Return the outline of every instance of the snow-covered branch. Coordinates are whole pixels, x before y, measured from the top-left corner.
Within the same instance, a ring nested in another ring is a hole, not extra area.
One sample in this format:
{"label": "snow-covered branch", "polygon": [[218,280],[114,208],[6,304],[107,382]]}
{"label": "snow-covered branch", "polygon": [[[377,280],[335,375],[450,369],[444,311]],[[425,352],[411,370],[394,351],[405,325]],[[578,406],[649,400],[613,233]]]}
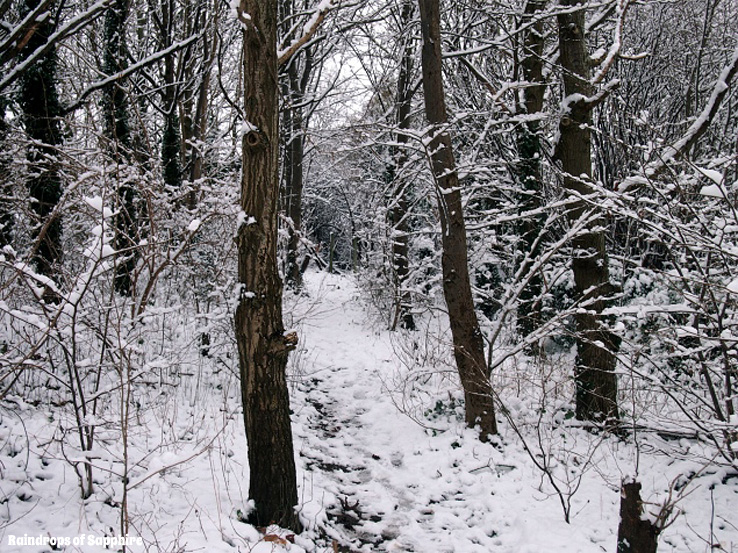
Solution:
{"label": "snow-covered branch", "polygon": [[642,173],[638,175],[633,175],[624,179],[620,185],[619,190],[624,191],[642,185],[655,178],[666,169],[668,165],[674,158],[678,157],[692,148],[706,131],[713,120],[729,90],[732,81],[738,71],[738,47],[736,47],[729,63],[724,67],[713,88],[710,98],[700,114],[681,138],[672,145],[666,147],[656,160],[648,164]]}
{"label": "snow-covered branch", "polygon": [[315,35],[327,14],[333,7],[333,0],[321,0],[320,4],[316,7],[314,13],[305,25],[301,36],[293,41],[287,48],[278,52],[278,62],[280,66],[286,64],[296,52],[306,44]]}
{"label": "snow-covered branch", "polygon": [[75,17],[68,22],[49,37],[45,44],[39,47],[22,62],[15,66],[0,82],[0,93],[16,80],[26,70],[42,57],[55,47],[57,43],[79,31],[90,22],[99,17],[113,0],[99,0],[86,11]]}

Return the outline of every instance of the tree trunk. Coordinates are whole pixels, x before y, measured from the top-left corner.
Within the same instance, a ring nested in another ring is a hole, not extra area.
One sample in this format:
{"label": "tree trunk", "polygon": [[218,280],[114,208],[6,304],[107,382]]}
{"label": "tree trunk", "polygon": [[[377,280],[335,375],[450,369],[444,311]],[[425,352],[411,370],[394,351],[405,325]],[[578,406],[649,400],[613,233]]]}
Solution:
{"label": "tree trunk", "polygon": [[[164,58],[164,80],[162,93],[164,117],[164,129],[161,148],[162,166],[164,183],[170,188],[170,192],[174,192],[181,187],[182,182],[180,125],[177,106],[178,96],[178,79],[175,73],[175,53],[169,53]],[[161,0],[161,10],[160,40],[163,48],[168,48],[173,44],[174,6],[172,0]]]}
{"label": "tree trunk", "polygon": [[277,226],[279,183],[278,91],[276,42],[277,14],[277,0],[241,0],[240,12],[249,14],[250,19],[242,18],[247,28],[243,31],[244,109],[249,127],[243,138],[243,173],[241,187],[241,205],[244,217],[237,231],[239,296],[235,317],[235,325],[239,354],[242,395],[250,471],[249,497],[255,502],[256,510],[251,517],[253,523],[264,527],[272,522],[299,532],[300,524],[294,509],[298,500],[291,430],[288,390],[285,372],[289,351],[296,345],[296,335],[285,335],[282,316],[282,287],[277,264]]}
{"label": "tree trunk", "polygon": [[[514,167],[515,177],[520,187],[520,208],[521,218],[517,228],[521,241],[520,260],[527,265],[533,264],[541,252],[541,246],[538,240],[543,226],[544,218],[542,214],[528,215],[543,205],[543,189],[541,171],[541,160],[544,154],[540,142],[540,129],[537,120],[518,125],[516,138],[519,160]],[[524,80],[529,84],[523,91],[524,98],[520,110],[527,115],[539,113],[543,107],[543,98],[545,87],[543,83],[543,61],[542,57],[544,42],[542,21],[532,22],[534,17],[545,9],[547,0],[529,0],[526,4],[520,26],[529,26],[524,33],[521,65]],[[530,277],[528,283],[521,292],[517,318],[519,331],[524,336],[528,336],[539,328],[542,323],[540,298],[543,284],[542,274],[538,271]]]}
{"label": "tree trunk", "polygon": [[[284,170],[283,209],[289,221],[286,229],[287,233],[285,277],[285,284],[296,293],[302,289],[303,273],[298,254],[302,236],[302,202],[304,182],[305,138],[308,121],[306,114],[306,96],[314,65],[314,45],[297,51],[283,61],[283,82],[284,118],[282,122],[285,155]],[[282,26],[280,40],[284,42],[291,42],[301,37],[295,35],[294,22],[295,15],[300,13],[302,8],[295,0],[280,0],[280,19]]]}
{"label": "tree trunk", "polygon": [[[182,148],[184,152],[185,163],[182,173],[187,176],[191,187],[185,201],[187,209],[195,209],[199,200],[200,192],[200,180],[203,175],[203,146],[208,130],[207,120],[212,69],[218,51],[219,35],[215,30],[219,24],[219,10],[217,4],[213,5],[212,12],[208,10],[207,0],[200,0],[196,5],[188,35],[200,32],[204,33],[202,40],[202,60],[199,68],[184,67],[189,80],[199,79],[198,86],[184,91],[180,107],[181,112],[180,117]],[[199,71],[199,76],[195,76],[195,71]]]}
{"label": "tree trunk", "polygon": [[[28,183],[32,209],[37,218],[33,228],[33,237],[37,243],[33,260],[37,271],[42,274],[53,278],[57,264],[61,261],[62,254],[61,237],[61,219],[57,216],[50,220],[62,194],[62,181],[56,157],[56,148],[63,143],[60,124],[61,109],[57,89],[57,60],[56,51],[52,49],[24,71],[20,79],[19,100],[22,110],[22,119],[27,134],[34,142],[29,149],[28,158],[33,168]],[[21,59],[25,58],[45,43],[54,31],[54,19],[50,5],[47,18],[41,23],[21,53]],[[38,6],[40,0],[25,0],[22,11],[27,14]]]}
{"label": "tree trunk", "polygon": [[396,291],[396,314],[393,329],[399,320],[400,327],[410,330],[415,330],[416,326],[411,310],[410,295],[405,286],[409,275],[409,243],[408,238],[409,184],[398,176],[407,161],[406,145],[408,140],[407,132],[410,127],[410,118],[413,90],[410,82],[412,67],[412,35],[409,28],[413,17],[413,4],[411,0],[403,0],[399,31],[403,45],[397,84],[396,109],[398,130],[395,134],[395,144],[390,149],[390,164],[388,168],[388,179],[393,188],[392,207],[390,214],[393,227],[392,232],[392,253]]}
{"label": "tree trunk", "polygon": [[[572,223],[583,217],[591,217],[587,228],[573,239],[573,257],[572,264],[577,299],[586,309],[576,315],[577,355],[575,371],[576,393],[576,415],[579,420],[598,421],[618,418],[616,364],[616,353],[620,340],[609,331],[602,315],[606,302],[604,298],[614,291],[610,283],[604,231],[605,221],[600,215],[593,217],[585,201],[572,201],[566,215]],[[554,156],[561,162],[564,189],[572,194],[587,195],[594,192],[591,182],[592,171],[590,134],[593,86],[589,83],[589,68],[585,34],[585,11],[583,6],[578,11],[558,14],[560,57],[563,70],[565,105],[559,125],[560,136]],[[562,7],[579,6],[582,0],[561,0]]]}
{"label": "tree trunk", "polygon": [[0,96],[0,174],[3,178],[0,182],[0,249],[8,245],[12,245],[13,239],[13,207],[12,202],[13,194],[12,179],[6,177],[9,173],[9,168],[11,167],[12,157],[9,153],[6,142],[8,135],[9,127],[5,119],[5,113],[8,103],[5,97]]}
{"label": "tree trunk", "polygon": [[497,432],[489,370],[485,360],[483,340],[474,308],[468,269],[466,233],[458,176],[456,170],[450,135],[446,129],[447,119],[442,76],[439,0],[419,0],[423,43],[422,50],[422,68],[426,115],[431,126],[431,140],[427,146],[431,159],[431,168],[435,180],[442,235],[442,259],[443,289],[448,311],[456,362],[465,396],[466,422],[469,426],[480,425],[482,440]]}
{"label": "tree trunk", "polygon": [[[133,295],[135,286],[134,274],[138,256],[137,248],[140,213],[140,200],[134,184],[130,182],[130,175],[124,174],[118,178],[116,214],[114,218],[115,237],[114,242],[115,251],[119,252],[115,268],[114,285],[117,292],[127,296]],[[129,119],[127,94],[120,82],[112,82],[104,89],[102,103],[104,122],[104,133],[109,142],[111,153],[119,171],[130,163],[133,143]],[[103,73],[113,75],[125,69],[127,65],[124,41],[125,29],[130,10],[130,0],[115,0],[105,14],[104,33]]]}
{"label": "tree trunk", "polygon": [[656,553],[658,540],[661,529],[658,525],[651,521],[643,518],[643,504],[640,496],[641,484],[637,482],[623,483],[621,489],[620,520],[618,530],[617,553]]}
{"label": "tree trunk", "polygon": [[285,97],[289,103],[288,109],[287,142],[285,148],[286,157],[285,162],[285,210],[290,222],[287,228],[288,237],[286,259],[286,284],[296,292],[302,288],[302,274],[298,257],[298,251],[300,242],[302,223],[302,206],[305,123],[303,113],[303,104],[305,96],[305,89],[312,67],[312,57],[310,49],[306,50],[302,75],[298,74],[298,60],[294,56],[290,61],[287,70],[287,88]]}

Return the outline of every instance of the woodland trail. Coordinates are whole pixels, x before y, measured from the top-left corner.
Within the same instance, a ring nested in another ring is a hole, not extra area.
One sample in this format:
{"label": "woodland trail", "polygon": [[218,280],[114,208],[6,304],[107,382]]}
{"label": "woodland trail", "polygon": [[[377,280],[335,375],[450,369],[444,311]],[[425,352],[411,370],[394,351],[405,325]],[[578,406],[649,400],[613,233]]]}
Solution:
{"label": "woodland trail", "polygon": [[[335,540],[341,551],[488,552],[492,551],[524,553],[538,551],[555,536],[555,542],[568,543],[568,551],[605,551],[580,534],[572,541],[573,527],[560,524],[555,501],[537,502],[529,483],[530,474],[519,458],[511,461],[504,447],[480,443],[473,432],[464,427],[462,418],[450,413],[446,432],[429,432],[398,410],[389,392],[397,378],[398,363],[388,332],[368,329],[355,286],[347,278],[323,277],[321,288],[311,287],[310,294],[314,297],[322,295],[319,313],[307,314],[302,320],[304,338],[292,397],[294,428],[301,486],[303,515],[325,529],[328,540]],[[544,530],[528,522],[533,510],[539,525],[542,517],[553,522]]]}

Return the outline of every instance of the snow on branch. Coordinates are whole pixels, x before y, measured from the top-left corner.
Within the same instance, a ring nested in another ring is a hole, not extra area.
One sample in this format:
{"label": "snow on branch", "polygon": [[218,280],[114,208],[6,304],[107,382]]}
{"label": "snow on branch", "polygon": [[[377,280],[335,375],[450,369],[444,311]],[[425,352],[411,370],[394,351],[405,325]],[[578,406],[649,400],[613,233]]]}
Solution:
{"label": "snow on branch", "polygon": [[666,147],[659,157],[654,161],[648,164],[642,174],[628,177],[622,181],[619,188],[620,192],[645,184],[665,170],[669,162],[691,149],[706,131],[717,113],[723,101],[738,70],[738,47],[736,47],[729,63],[723,69],[713,88],[712,94],[699,116],[680,139],[672,145]]}
{"label": "snow on branch", "polygon": [[319,28],[328,12],[333,8],[333,0],[322,0],[315,9],[313,14],[303,28],[302,35],[296,39],[284,50],[278,51],[278,63],[280,66],[286,64],[296,52],[310,40],[311,40]]}
{"label": "snow on branch", "polygon": [[602,62],[602,66],[593,79],[591,84],[598,84],[603,81],[606,75],[620,54],[622,46],[622,34],[625,16],[629,6],[632,0],[619,0],[616,8],[617,18],[617,22],[615,28],[615,36],[612,44],[607,54]]}
{"label": "snow on branch", "polygon": [[95,91],[105,87],[112,83],[119,81],[164,57],[171,53],[185,48],[200,38],[204,30],[189,37],[151,55],[131,65],[125,69],[92,84],[84,90],[77,100],[70,106],[65,109],[67,113],[71,112],[82,106],[87,97]]}
{"label": "snow on branch", "polygon": [[34,9],[19,23],[15,27],[11,29],[9,35],[0,42],[0,63],[4,63],[10,60],[22,50],[35,33],[39,25],[50,16],[48,9],[53,0],[44,0]]}
{"label": "snow on branch", "polygon": [[62,27],[52,34],[44,44],[40,46],[27,58],[12,69],[0,82],[0,93],[11,84],[26,70],[40,58],[54,48],[57,43],[80,30],[88,23],[96,18],[111,4],[112,0],[101,0],[94,4],[86,11],[72,19]]}

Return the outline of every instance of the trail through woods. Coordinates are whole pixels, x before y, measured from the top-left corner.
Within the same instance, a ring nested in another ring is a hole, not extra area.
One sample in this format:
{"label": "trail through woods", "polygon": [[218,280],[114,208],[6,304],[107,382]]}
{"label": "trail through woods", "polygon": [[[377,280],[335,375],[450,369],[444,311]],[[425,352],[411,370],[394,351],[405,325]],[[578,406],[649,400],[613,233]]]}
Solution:
{"label": "trail through woods", "polygon": [[[353,550],[426,552],[481,551],[539,552],[558,544],[562,551],[597,551],[596,541],[610,542],[615,528],[579,529],[564,524],[555,500],[545,500],[547,495],[530,486],[530,478],[535,477],[516,449],[510,454],[500,440],[497,446],[479,443],[473,432],[464,428],[462,412],[452,409],[451,421],[437,421],[443,432],[426,429],[399,411],[401,375],[389,332],[368,329],[357,289],[348,279],[327,277],[322,283],[323,290],[312,289],[313,296],[326,298],[319,311],[305,321],[306,371],[294,395],[297,446],[303,467],[303,511],[308,518],[325,521],[328,535]],[[617,494],[598,499],[595,516],[616,520]],[[426,367],[430,377],[434,367]]]}
{"label": "trail through woods", "polygon": [[[367,324],[366,306],[359,301],[360,294],[349,278],[315,275],[308,281],[312,298],[323,298],[303,321],[304,357],[298,364],[296,393],[292,394],[296,417],[295,431],[303,478],[303,514],[327,528],[327,534],[352,550],[375,551],[535,553],[545,551],[576,552],[615,551],[620,479],[631,467],[632,449],[616,439],[601,441],[585,432],[541,429],[541,442],[554,471],[562,469],[569,473],[558,484],[571,498],[571,524],[565,524],[559,499],[528,457],[507,425],[495,444],[483,444],[463,425],[463,413],[449,400],[450,367],[414,366],[415,378],[426,382],[425,409],[414,409],[408,386],[409,370],[398,359],[407,358],[397,337],[377,326],[373,331]],[[679,461],[656,456],[641,464],[652,485],[672,473]],[[693,551],[700,539],[693,535],[665,536],[664,551]],[[725,491],[726,506],[738,504],[734,486]],[[402,403],[429,428],[424,428],[397,408]],[[420,349],[425,336],[420,332],[410,335]],[[649,444],[651,453],[659,444]]]}

